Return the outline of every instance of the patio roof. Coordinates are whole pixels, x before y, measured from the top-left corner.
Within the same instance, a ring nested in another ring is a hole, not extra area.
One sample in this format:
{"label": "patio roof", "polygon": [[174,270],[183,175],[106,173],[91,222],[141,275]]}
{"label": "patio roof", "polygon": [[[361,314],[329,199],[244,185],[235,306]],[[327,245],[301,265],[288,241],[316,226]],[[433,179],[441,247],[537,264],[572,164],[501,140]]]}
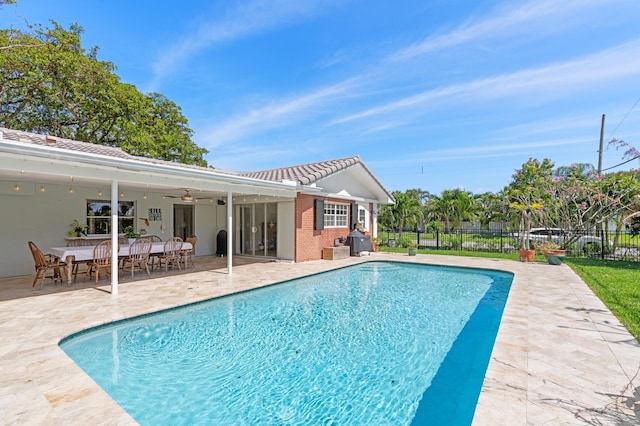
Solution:
{"label": "patio roof", "polygon": [[79,185],[102,185],[109,180],[118,180],[121,186],[128,188],[155,190],[180,195],[187,189],[206,193],[207,195],[222,196],[230,192],[237,194],[257,194],[270,196],[295,197],[298,184],[291,182],[279,182],[263,180],[241,175],[233,172],[130,155],[118,148],[13,130],[0,127],[0,179],[45,182],[67,182]]}

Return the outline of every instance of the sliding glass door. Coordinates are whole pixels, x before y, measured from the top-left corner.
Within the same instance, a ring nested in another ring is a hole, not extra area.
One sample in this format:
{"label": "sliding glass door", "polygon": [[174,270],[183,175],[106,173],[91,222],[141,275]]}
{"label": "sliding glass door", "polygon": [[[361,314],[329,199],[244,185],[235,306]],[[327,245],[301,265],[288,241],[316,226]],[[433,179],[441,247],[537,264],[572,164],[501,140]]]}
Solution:
{"label": "sliding glass door", "polygon": [[240,254],[258,256],[277,257],[277,203],[255,203],[257,204],[241,205],[236,211],[236,215],[235,222],[241,224],[240,231]]}

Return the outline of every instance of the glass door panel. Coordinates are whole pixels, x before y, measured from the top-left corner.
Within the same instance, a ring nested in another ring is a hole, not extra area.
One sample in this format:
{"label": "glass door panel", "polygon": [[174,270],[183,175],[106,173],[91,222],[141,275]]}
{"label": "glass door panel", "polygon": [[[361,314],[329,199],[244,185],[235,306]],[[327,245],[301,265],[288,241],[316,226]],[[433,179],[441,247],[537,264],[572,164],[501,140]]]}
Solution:
{"label": "glass door panel", "polygon": [[242,218],[242,242],[241,253],[246,254],[253,255],[255,250],[255,232],[253,232],[253,206],[249,205],[244,205],[246,206],[242,206],[241,214]]}
{"label": "glass door panel", "polygon": [[260,203],[251,205],[242,205],[239,210],[240,216],[240,238],[241,244],[239,253],[247,255],[277,257],[277,203]]}
{"label": "glass door panel", "polygon": [[266,250],[265,255],[271,257],[277,257],[277,204],[271,203],[266,205],[265,213],[266,227]]}

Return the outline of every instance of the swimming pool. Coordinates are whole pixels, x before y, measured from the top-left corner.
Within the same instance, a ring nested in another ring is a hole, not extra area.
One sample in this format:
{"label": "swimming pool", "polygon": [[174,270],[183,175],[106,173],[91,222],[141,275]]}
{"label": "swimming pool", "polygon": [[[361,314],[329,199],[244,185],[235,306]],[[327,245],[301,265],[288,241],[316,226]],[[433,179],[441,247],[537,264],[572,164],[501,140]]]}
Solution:
{"label": "swimming pool", "polygon": [[87,330],[64,339],[59,346],[140,424],[337,424],[416,425],[425,423],[470,424],[513,275],[494,271],[385,262],[369,262],[267,287]]}

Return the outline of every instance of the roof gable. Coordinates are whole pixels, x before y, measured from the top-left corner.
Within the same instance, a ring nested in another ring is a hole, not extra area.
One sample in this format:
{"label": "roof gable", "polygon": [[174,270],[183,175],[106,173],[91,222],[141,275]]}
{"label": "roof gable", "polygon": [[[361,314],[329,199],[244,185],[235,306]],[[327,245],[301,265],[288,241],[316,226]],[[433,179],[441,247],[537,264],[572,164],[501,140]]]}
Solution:
{"label": "roof gable", "polygon": [[366,166],[361,160],[359,155],[355,156],[304,164],[279,168],[246,173],[241,174],[244,176],[265,180],[280,182],[287,180],[297,182],[302,185],[312,185],[319,181],[333,176],[355,167],[361,168],[365,173],[372,184],[377,188],[371,192],[384,194],[382,198],[387,198],[390,202],[394,198],[389,192]]}

